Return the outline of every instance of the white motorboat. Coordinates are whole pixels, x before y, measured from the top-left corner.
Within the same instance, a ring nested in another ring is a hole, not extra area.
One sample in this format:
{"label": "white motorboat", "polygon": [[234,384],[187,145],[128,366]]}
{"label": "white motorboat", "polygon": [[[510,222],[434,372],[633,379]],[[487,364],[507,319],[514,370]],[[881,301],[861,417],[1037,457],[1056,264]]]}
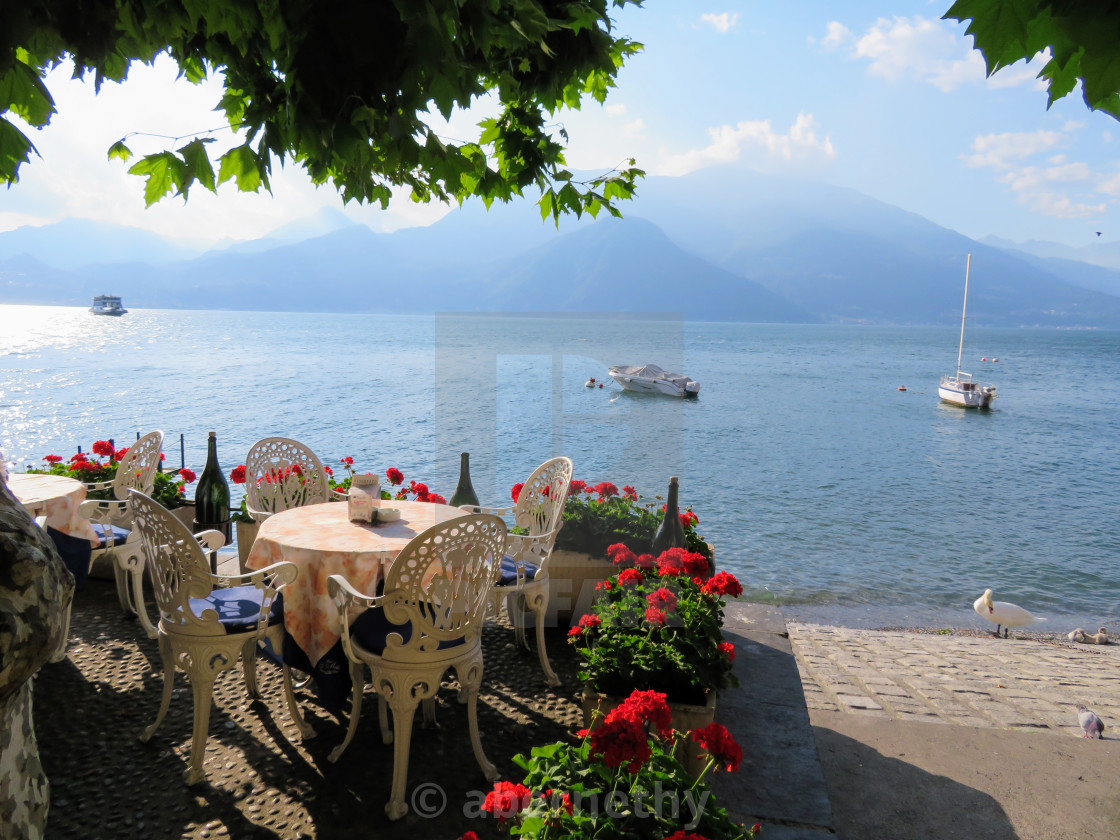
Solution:
{"label": "white motorboat", "polygon": [[960,341],[956,374],[942,377],[938,390],[939,396],[942,401],[963,407],[988,409],[997,397],[997,388],[990,384],[983,384],[973,381],[972,374],[961,370],[968,289],[970,262],[970,253],[966,260],[966,277]]}
{"label": "white motorboat", "polygon": [[98,295],[93,298],[93,304],[89,310],[93,314],[99,315],[120,316],[127,313],[127,310],[123,307],[120,296]]}
{"label": "white motorboat", "polygon": [[610,366],[609,374],[623,389],[637,392],[660,393],[677,397],[697,397],[701,385],[687,376],[665,371],[655,364],[640,366]]}

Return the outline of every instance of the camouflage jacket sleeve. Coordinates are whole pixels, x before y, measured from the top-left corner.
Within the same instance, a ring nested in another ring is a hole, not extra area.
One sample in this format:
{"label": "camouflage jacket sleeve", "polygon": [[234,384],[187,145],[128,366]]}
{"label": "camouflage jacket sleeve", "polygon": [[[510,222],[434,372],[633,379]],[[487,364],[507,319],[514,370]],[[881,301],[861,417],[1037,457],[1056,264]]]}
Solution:
{"label": "camouflage jacket sleeve", "polygon": [[64,629],[65,608],[74,594],[74,579],[62,562],[49,538],[34,522],[4,484],[0,481],[0,703],[4,702],[32,677],[58,647]]}

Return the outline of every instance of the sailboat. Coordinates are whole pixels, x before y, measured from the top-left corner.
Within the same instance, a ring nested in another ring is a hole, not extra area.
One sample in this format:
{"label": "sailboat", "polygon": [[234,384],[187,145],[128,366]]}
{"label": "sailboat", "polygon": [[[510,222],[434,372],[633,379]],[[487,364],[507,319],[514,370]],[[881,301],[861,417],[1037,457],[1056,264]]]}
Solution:
{"label": "sailboat", "polygon": [[973,381],[972,374],[961,370],[968,290],[969,275],[971,255],[966,258],[966,271],[964,301],[962,308],[961,332],[956,373],[942,377],[938,390],[939,396],[942,401],[967,408],[990,408],[993,401],[997,398],[996,386],[988,384],[981,384]]}

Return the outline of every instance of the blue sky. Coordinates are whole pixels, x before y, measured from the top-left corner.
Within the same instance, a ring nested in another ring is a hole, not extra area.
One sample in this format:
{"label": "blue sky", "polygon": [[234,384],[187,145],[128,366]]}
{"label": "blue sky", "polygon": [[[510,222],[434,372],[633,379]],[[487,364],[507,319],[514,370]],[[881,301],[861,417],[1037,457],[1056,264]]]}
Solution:
{"label": "blue sky", "polygon": [[[627,65],[606,104],[557,115],[570,134],[569,166],[604,171],[633,156],[651,174],[680,175],[704,166],[733,163],[763,171],[817,178],[862,191],[977,239],[992,234],[1015,240],[1044,239],[1079,245],[1120,238],[1109,219],[1120,210],[1120,123],[1086,109],[1078,91],[1046,110],[1046,93],[1035,76],[1043,61],[1007,68],[986,80],[982,61],[960,24],[940,20],[951,1],[900,0],[772,3],[647,0],[646,6],[615,12],[618,31],[646,45]],[[301,170],[291,167],[275,173],[272,195],[242,195],[227,183],[216,197],[197,187],[187,204],[172,197],[145,211],[141,179],[126,174],[127,165],[105,159],[109,145],[131,131],[177,136],[222,126],[221,116],[211,111],[220,96],[215,82],[198,87],[174,79],[175,67],[164,59],[154,68],[137,67],[124,85],[107,84],[95,99],[91,85],[69,81],[63,68],[47,80],[61,113],[33,139],[43,156],[24,168],[20,183],[0,195],[0,231],[75,216],[117,222],[203,243],[256,237],[325,206],[344,207],[332,188],[313,188]],[[343,211],[378,231],[431,222],[448,211],[441,205],[423,207],[401,199],[389,211],[351,206]],[[487,108],[485,101],[439,129],[448,137],[466,139]],[[137,136],[129,141],[136,152],[153,152],[169,141]]]}

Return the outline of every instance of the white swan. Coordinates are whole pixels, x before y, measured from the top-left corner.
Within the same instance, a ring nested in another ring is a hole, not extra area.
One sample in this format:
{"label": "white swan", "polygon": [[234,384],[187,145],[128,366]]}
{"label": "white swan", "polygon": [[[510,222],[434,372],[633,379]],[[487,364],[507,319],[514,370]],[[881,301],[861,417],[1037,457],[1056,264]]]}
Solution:
{"label": "white swan", "polygon": [[1008,629],[1023,626],[1046,619],[1034,616],[1025,609],[1016,605],[1005,602],[993,602],[992,597],[992,589],[986,589],[983,595],[974,602],[974,610],[985,619],[997,625],[996,636],[1000,635],[1000,627],[1004,627],[1004,638],[1008,638]]}

